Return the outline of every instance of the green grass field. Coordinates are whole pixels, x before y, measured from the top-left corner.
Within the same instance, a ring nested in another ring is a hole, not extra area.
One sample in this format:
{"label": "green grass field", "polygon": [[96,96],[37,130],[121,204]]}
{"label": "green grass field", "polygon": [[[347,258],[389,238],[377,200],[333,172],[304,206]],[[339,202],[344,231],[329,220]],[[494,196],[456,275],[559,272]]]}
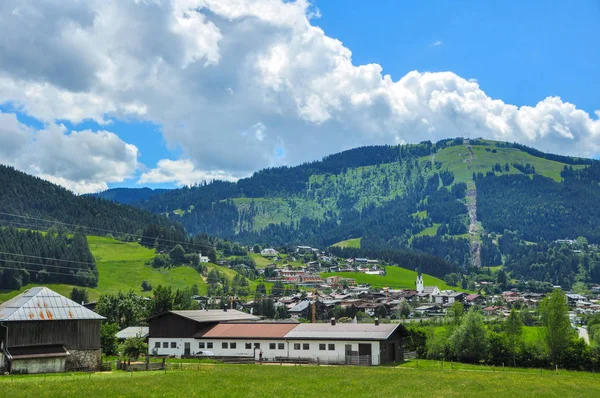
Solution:
{"label": "green grass field", "polygon": [[443,369],[438,361],[419,361],[418,369],[414,361],[398,367],[342,367],[243,365],[211,365],[195,366],[189,370],[172,370],[165,372],[138,372],[134,373],[116,372],[90,374],[0,377],[0,387],[6,397],[78,397],[83,396],[122,397],[137,396],[170,397],[329,397],[481,397],[591,397],[600,395],[600,376],[591,373],[561,372],[557,375],[548,371],[540,373],[535,370],[525,372],[464,366],[451,369],[451,365],[446,363]]}
{"label": "green grass field", "polygon": [[363,238],[357,238],[353,239],[350,239],[339,242],[331,246],[334,246],[342,248],[360,248],[361,246],[361,239]]}
{"label": "green grass field", "polygon": [[[96,299],[102,294],[133,290],[140,294],[150,296],[153,292],[142,292],[141,287],[142,281],[146,280],[154,286],[163,285],[169,285],[175,288],[182,288],[198,284],[201,292],[206,292],[206,285],[199,274],[192,268],[183,266],[170,269],[157,269],[145,264],[149,260],[155,256],[154,250],[143,247],[136,243],[128,243],[104,237],[88,236],[88,241],[91,251],[94,256],[99,273],[99,282],[97,287],[87,289],[92,300]],[[72,285],[60,284],[46,284],[49,288],[68,297],[73,287]],[[22,287],[19,291],[0,292],[0,302],[5,301],[15,296],[28,288],[39,285],[30,285]]]}
{"label": "green grass field", "polygon": [[[415,271],[408,270],[403,268],[392,266],[386,266],[386,276],[370,275],[358,272],[348,272],[326,273],[321,274],[324,278],[329,276],[336,275],[343,277],[355,279],[358,284],[363,284],[367,283],[375,287],[405,288],[414,289],[417,275]],[[425,286],[437,286],[441,290],[461,290],[461,289],[446,285],[444,281],[438,278],[424,274],[423,277]]]}
{"label": "green grass field", "polygon": [[[520,171],[512,167],[512,163],[518,163],[524,165],[528,163],[535,167],[537,173],[552,178],[557,181],[561,181],[560,172],[566,164],[558,162],[536,157],[515,148],[498,148],[493,145],[493,141],[489,141],[492,145],[488,146],[474,145],[472,147],[475,157],[470,168],[467,167],[466,159],[470,157],[470,153],[465,145],[455,146],[442,149],[435,156],[435,161],[442,162],[442,169],[447,169],[455,174],[455,182],[466,182],[472,178],[472,173],[476,173],[481,172],[485,174],[497,163],[503,165],[509,163],[509,174],[520,174]],[[431,157],[428,156],[420,158],[422,163],[431,161]],[[574,168],[581,168],[585,166],[574,166]],[[490,152],[494,149],[497,150],[497,153]],[[486,151],[487,147],[490,151]]]}

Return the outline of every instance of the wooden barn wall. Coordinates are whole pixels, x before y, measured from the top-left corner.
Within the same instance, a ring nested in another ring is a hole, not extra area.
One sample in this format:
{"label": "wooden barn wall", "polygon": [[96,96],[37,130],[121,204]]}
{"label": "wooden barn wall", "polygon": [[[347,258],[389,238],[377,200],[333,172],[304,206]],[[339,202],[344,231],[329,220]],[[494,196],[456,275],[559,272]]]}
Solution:
{"label": "wooden barn wall", "polygon": [[100,320],[66,320],[64,321],[36,321],[14,322],[7,322],[8,330],[8,338],[7,347],[13,347],[54,344],[62,344],[68,349],[81,350],[100,349]]}

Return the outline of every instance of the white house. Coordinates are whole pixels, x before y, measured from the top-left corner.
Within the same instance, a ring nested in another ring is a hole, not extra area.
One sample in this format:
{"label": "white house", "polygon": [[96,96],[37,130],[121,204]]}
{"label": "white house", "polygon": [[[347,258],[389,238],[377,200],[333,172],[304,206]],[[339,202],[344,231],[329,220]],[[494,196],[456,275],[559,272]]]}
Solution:
{"label": "white house", "polygon": [[278,255],[279,254],[278,251],[272,248],[264,248],[266,249],[262,249],[260,254],[265,257],[274,257]]}
{"label": "white house", "polygon": [[402,360],[402,339],[406,334],[406,329],[400,324],[338,324],[333,320],[328,323],[307,324],[287,323],[261,323],[235,320],[243,314],[236,311],[228,311],[223,313],[234,313],[233,320],[214,322],[218,317],[214,310],[211,315],[193,314],[181,314],[207,311],[172,311],[149,320],[150,333],[149,342],[149,354],[184,356],[193,355],[201,351],[210,351],[217,357],[247,357],[269,361],[275,361],[279,359],[299,359],[325,363],[345,363],[377,365],[384,363]]}
{"label": "white house", "polygon": [[203,257],[201,251],[199,254],[199,262],[202,263],[208,263],[210,261],[209,258],[210,257],[204,256]]}

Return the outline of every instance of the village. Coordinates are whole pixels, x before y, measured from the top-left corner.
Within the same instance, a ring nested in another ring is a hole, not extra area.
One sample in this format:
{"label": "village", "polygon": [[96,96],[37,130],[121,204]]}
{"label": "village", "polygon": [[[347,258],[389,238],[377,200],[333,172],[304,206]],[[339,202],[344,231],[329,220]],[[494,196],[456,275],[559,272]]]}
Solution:
{"label": "village", "polygon": [[[426,285],[420,267],[416,271],[414,288],[398,289],[358,284],[355,279],[343,277],[345,273],[385,276],[387,266],[380,261],[365,258],[335,259],[308,246],[299,246],[295,249],[298,257],[309,252],[317,258],[301,266],[273,266],[274,272],[264,282],[294,286],[294,290],[283,290],[282,294],[258,295],[249,300],[233,296],[223,297],[193,296],[197,310],[166,310],[117,332],[113,337],[122,343],[131,338],[142,339],[147,346],[146,358],[192,358],[241,359],[271,362],[293,362],[348,365],[377,365],[404,361],[406,353],[404,342],[410,334],[407,325],[443,321],[460,305],[462,312],[476,307],[489,320],[506,319],[513,309],[533,313],[548,294],[523,291],[514,288],[497,294],[484,294],[482,285],[477,292],[443,289],[434,285]],[[45,287],[32,288],[0,305],[0,372],[36,373],[99,369],[102,365],[101,323],[105,318],[95,312],[96,302],[77,303]],[[571,326],[589,345],[589,338],[581,317],[600,313],[600,287],[592,286],[590,296],[566,292]],[[274,308],[274,316],[256,312],[258,301],[268,299]],[[275,260],[279,255],[276,250],[268,248],[261,251],[261,256]],[[321,272],[335,272],[336,275],[322,277]],[[342,263],[324,268],[321,263]]]}

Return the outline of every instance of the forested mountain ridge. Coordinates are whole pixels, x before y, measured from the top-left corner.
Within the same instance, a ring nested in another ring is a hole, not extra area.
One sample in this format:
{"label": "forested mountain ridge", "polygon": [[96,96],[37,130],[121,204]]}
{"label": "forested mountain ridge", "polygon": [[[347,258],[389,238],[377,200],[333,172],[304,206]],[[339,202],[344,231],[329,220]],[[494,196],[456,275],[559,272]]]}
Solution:
{"label": "forested mountain ridge", "polygon": [[[476,253],[482,266],[510,264],[515,276],[540,278],[539,269],[533,270],[534,256],[529,257],[528,264],[515,263],[515,257],[508,257],[507,246],[499,246],[498,241],[507,231],[517,234],[519,245],[541,244],[528,249],[565,254],[548,246],[556,239],[584,237],[591,243],[599,243],[600,237],[593,226],[600,223],[600,213],[589,209],[600,193],[597,181],[598,161],[550,154],[517,144],[484,140],[464,140],[459,138],[435,143],[425,142],[415,145],[363,147],[328,156],[321,161],[296,166],[265,169],[235,183],[219,181],[173,190],[133,204],[144,209],[168,215],[170,219],[179,221],[192,233],[201,232],[250,244],[258,243],[271,245],[306,244],[323,247],[351,238],[361,238],[361,247],[373,255],[378,252],[413,249],[431,254],[464,269],[474,264],[474,247],[482,249]],[[541,279],[551,283],[573,284],[577,278],[600,279],[595,267],[596,255],[591,253],[584,273],[571,265],[559,273],[545,272]],[[471,225],[467,205],[471,206],[477,217],[475,228]],[[563,261],[572,264],[580,260],[574,257]]]}
{"label": "forested mountain ridge", "polygon": [[148,199],[152,197],[170,191],[167,189],[154,189],[143,187],[145,188],[115,188],[92,194],[87,194],[83,196],[89,196],[96,197],[124,204],[128,204]]}
{"label": "forested mountain ridge", "polygon": [[[0,226],[10,226],[43,230],[47,229],[55,223],[42,220],[56,221],[61,223],[85,226],[88,230],[96,233],[116,232],[132,234],[140,231],[150,224],[156,224],[166,226],[173,226],[177,229],[184,231],[181,226],[161,215],[155,214],[133,207],[123,205],[99,198],[84,196],[78,196],[64,188],[39,178],[31,176],[7,166],[0,165]],[[75,231],[70,226],[71,232]]]}

